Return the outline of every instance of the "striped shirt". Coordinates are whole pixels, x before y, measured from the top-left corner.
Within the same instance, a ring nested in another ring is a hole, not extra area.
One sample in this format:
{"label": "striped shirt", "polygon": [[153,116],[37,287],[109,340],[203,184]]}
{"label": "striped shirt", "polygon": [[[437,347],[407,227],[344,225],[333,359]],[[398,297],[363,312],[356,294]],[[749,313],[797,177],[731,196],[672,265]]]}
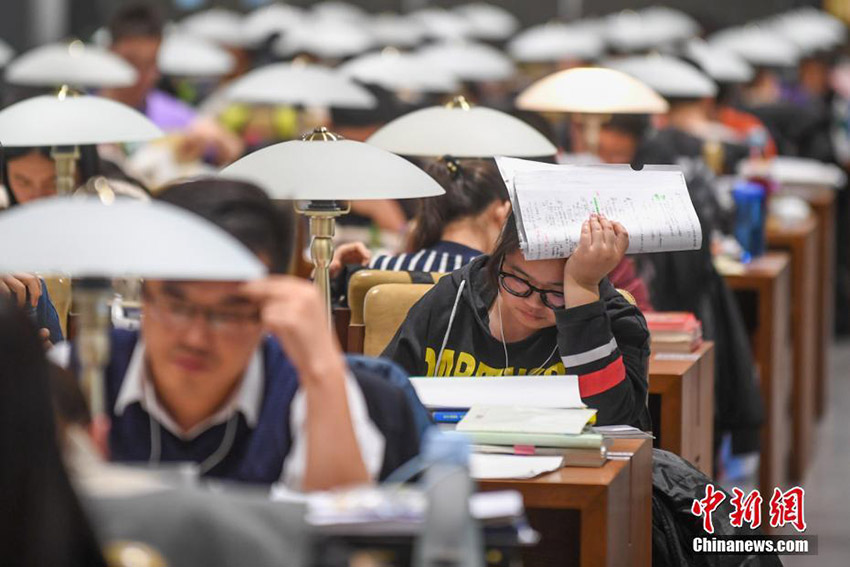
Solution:
{"label": "striped shirt", "polygon": [[446,272],[455,271],[482,254],[482,252],[458,243],[447,241],[440,241],[433,246],[414,253],[403,253],[395,256],[385,255],[376,256],[370,262],[368,268],[373,269],[399,271]]}

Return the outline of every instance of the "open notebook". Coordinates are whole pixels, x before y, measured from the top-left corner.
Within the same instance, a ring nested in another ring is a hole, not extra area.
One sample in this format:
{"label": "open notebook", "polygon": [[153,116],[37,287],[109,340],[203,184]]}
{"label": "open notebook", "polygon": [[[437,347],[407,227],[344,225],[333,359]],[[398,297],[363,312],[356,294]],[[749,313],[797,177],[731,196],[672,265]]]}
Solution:
{"label": "open notebook", "polygon": [[701,227],[688,192],[683,173],[676,166],[647,166],[641,171],[632,170],[628,165],[554,165],[499,156],[496,160],[510,196],[518,227],[521,248],[526,259],[533,260],[569,257],[578,245],[582,223],[593,213],[600,213],[620,223],[628,230],[630,237],[629,253],[644,253],[700,249],[702,240]]}

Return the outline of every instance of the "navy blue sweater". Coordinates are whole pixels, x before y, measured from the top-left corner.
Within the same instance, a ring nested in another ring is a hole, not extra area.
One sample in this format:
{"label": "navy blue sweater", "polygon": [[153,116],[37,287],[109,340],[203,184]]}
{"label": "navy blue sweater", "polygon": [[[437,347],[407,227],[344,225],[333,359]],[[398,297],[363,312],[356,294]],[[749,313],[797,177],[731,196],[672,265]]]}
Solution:
{"label": "navy blue sweater", "polygon": [[[256,427],[250,428],[242,415],[238,414],[237,430],[231,449],[226,456],[208,472],[208,476],[253,483],[269,484],[280,480],[284,461],[292,445],[290,426],[290,406],[298,386],[297,372],[274,338],[267,337],[262,345],[264,375],[263,397]],[[385,437],[386,443],[384,461],[380,475],[383,479],[396,468],[419,452],[419,439],[411,407],[402,389],[385,379],[387,361],[371,359],[369,363],[353,365],[353,372],[364,395],[370,418]],[[138,402],[128,405],[121,415],[114,415],[114,407],[138,338],[137,331],[114,330],[112,334],[112,356],[106,371],[106,406],[111,418],[110,448],[113,461],[147,462],[151,454],[151,423],[149,415]],[[212,427],[191,440],[182,440],[160,426],[162,462],[189,461],[201,463],[214,453],[222,443],[227,425],[223,423]]]}

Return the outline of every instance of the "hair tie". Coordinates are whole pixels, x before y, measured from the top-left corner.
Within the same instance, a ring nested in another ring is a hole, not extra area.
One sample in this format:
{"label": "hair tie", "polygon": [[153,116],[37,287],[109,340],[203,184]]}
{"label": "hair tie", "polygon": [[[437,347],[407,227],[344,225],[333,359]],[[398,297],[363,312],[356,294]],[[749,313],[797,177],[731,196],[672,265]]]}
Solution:
{"label": "hair tie", "polygon": [[448,155],[444,155],[441,159],[445,164],[450,176],[453,180],[457,178],[461,173],[461,167],[457,159]]}

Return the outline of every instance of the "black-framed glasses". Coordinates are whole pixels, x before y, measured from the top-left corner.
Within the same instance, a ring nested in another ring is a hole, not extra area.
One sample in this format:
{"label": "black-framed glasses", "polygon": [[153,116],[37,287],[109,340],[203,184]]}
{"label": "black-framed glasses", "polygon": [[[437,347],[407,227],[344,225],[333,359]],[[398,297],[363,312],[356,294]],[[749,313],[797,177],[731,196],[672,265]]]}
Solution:
{"label": "black-framed glasses", "polygon": [[499,276],[499,282],[503,289],[514,296],[525,298],[529,297],[534,292],[539,293],[542,301],[545,306],[553,310],[565,308],[565,303],[564,294],[558,291],[541,289],[534,286],[526,280],[516,275],[505,272],[500,269]]}
{"label": "black-framed glasses", "polygon": [[227,336],[238,335],[258,325],[261,320],[259,310],[216,309],[198,305],[184,300],[163,295],[156,296],[148,293],[144,297],[153,308],[153,313],[169,328],[182,331],[190,326],[196,317],[200,315],[214,333]]}

